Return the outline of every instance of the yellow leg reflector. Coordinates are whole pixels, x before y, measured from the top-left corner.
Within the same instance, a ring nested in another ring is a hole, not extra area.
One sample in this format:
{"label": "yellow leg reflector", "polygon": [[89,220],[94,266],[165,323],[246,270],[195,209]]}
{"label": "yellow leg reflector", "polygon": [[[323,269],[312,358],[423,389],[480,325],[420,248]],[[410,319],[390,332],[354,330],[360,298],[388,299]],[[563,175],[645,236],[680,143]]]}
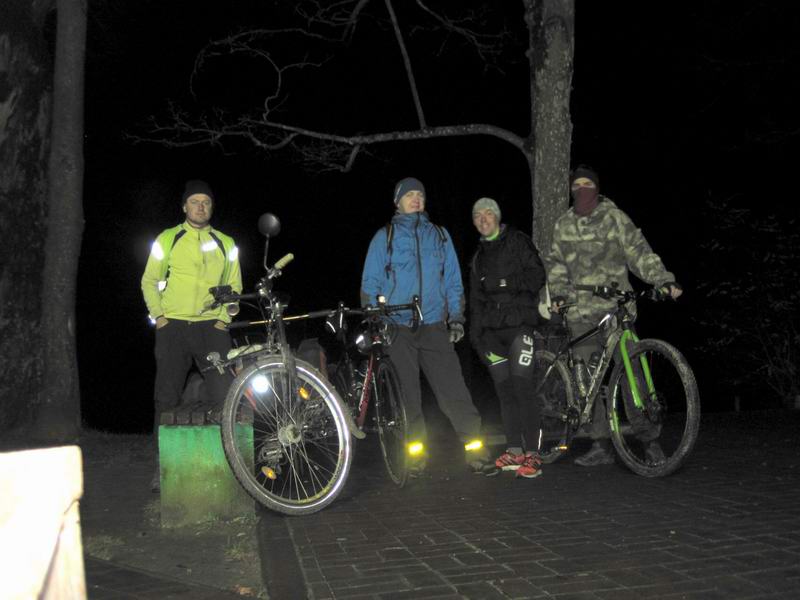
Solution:
{"label": "yellow leg reflector", "polygon": [[480,450],[483,446],[482,441],[478,440],[472,440],[464,445],[465,451],[471,451]]}
{"label": "yellow leg reflector", "polygon": [[412,442],[414,443],[409,443],[407,448],[409,455],[414,456],[418,455],[423,453],[424,449],[424,445],[420,442]]}

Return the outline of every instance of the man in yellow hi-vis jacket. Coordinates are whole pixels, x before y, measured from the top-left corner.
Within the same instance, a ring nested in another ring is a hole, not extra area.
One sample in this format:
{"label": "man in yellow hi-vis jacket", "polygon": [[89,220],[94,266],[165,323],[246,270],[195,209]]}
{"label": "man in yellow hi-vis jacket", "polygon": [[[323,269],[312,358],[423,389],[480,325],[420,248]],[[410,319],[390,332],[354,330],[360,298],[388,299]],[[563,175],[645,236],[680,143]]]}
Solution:
{"label": "man in yellow hi-vis jacket", "polygon": [[[186,184],[182,199],[185,222],[160,233],[153,245],[141,282],[142,291],[151,319],[155,324],[155,356],[156,360],[155,399],[155,422],[157,427],[162,412],[172,410],[179,404],[182,390],[193,361],[200,368],[208,365],[206,358],[210,352],[217,352],[224,358],[231,346],[226,324],[231,320],[222,306],[210,310],[213,300],[208,288],[228,284],[236,293],[241,291],[241,275],[237,249],[232,238],[212,228],[210,224],[214,203],[213,193],[206,181],[190,180]],[[211,411],[220,407],[230,381],[230,377],[213,370],[203,373],[205,384],[204,410]]]}

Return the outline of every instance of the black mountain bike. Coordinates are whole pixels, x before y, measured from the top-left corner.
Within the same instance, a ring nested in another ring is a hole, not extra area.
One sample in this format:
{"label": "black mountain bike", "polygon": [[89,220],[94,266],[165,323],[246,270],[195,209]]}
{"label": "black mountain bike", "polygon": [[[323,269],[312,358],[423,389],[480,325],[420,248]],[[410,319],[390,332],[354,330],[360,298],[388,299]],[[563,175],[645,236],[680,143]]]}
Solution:
{"label": "black mountain bike", "polygon": [[[633,330],[633,316],[626,307],[628,303],[641,296],[655,301],[666,297],[656,289],[640,293],[619,290],[615,283],[610,286],[575,286],[578,291],[589,291],[598,296],[618,301],[616,310],[608,314],[591,330],[575,338],[570,337],[567,316],[569,306],[561,307],[567,329],[567,339],[556,352],[541,350],[535,352],[536,375],[537,379],[536,396],[542,403],[542,419],[543,437],[546,445],[542,453],[543,462],[554,462],[567,451],[573,438],[581,427],[591,422],[594,404],[601,394],[605,397],[612,442],[618,455],[626,466],[639,475],[657,477],[668,475],[680,467],[692,450],[697,439],[700,421],[700,399],[695,377],[685,357],[672,345],[657,339],[638,339]],[[595,335],[601,335],[607,340],[596,365],[587,366],[573,358],[573,346]],[[648,453],[648,444],[641,440],[657,441],[664,455]],[[621,357],[611,372],[606,386],[604,380],[615,355]]]}
{"label": "black mountain bike", "polygon": [[[386,347],[392,343],[393,327],[390,316],[400,311],[411,310],[416,323],[421,322],[422,317],[418,297],[414,297],[412,303],[401,305],[386,305],[384,297],[379,297],[376,305],[358,309],[348,309],[342,305],[327,319],[326,324],[342,346],[341,360],[329,368],[330,378],[339,393],[351,410],[356,425],[363,431],[377,432],[385,465],[389,476],[394,483],[401,487],[406,483],[408,475],[407,433],[408,427],[401,384],[395,368],[386,352]],[[347,315],[358,315],[362,319],[351,340],[348,340],[348,328],[346,319]],[[352,348],[359,353],[354,358]],[[375,408],[369,411],[371,404]]]}

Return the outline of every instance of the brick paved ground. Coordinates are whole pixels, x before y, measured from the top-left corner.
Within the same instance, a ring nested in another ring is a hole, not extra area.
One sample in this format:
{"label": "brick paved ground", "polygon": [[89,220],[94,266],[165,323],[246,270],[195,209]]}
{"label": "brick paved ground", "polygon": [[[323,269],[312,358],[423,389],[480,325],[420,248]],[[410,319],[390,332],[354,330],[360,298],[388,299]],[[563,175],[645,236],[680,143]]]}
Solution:
{"label": "brick paved ground", "polygon": [[[341,497],[323,512],[304,518],[286,518],[266,512],[257,527],[263,578],[273,600],[313,599],[552,598],[560,600],[788,598],[800,598],[800,411],[705,415],[698,446],[686,468],[666,479],[651,480],[635,476],[620,465],[583,469],[566,460],[546,467],[540,479],[519,481],[508,474],[493,478],[475,477],[462,470],[458,445],[442,416],[431,415],[431,429],[446,432],[433,438],[431,476],[398,490],[386,479],[374,439],[359,443],[351,478]],[[195,578],[174,576],[176,560],[199,574],[204,564],[167,547],[173,561],[164,561],[162,572],[131,568],[118,563],[87,559],[87,582],[90,600],[234,597],[230,593],[197,584]],[[118,516],[120,531],[140,527],[137,521],[125,522],[127,512],[87,504],[87,528],[102,509]],[[149,466],[127,472],[137,491],[149,481]],[[220,579],[218,587],[232,588]]]}
{"label": "brick paved ground", "polygon": [[[474,477],[461,470],[458,447],[450,434],[438,437],[432,445],[435,452],[430,478],[414,481],[401,491],[393,488],[372,455],[378,447],[361,443],[348,488],[336,503],[321,513],[303,518],[265,517],[275,533],[282,527],[292,541],[309,599],[471,598],[475,599],[554,598],[558,600],[664,598],[800,598],[800,444],[797,436],[800,414],[793,412],[706,415],[697,450],[684,469],[668,478],[653,480],[635,476],[620,465],[583,469],[566,460],[547,467],[537,480],[517,480],[508,473],[494,478]],[[279,560],[272,581],[273,598],[304,597],[297,577],[281,581]],[[283,557],[291,574],[293,555],[281,551]]]}

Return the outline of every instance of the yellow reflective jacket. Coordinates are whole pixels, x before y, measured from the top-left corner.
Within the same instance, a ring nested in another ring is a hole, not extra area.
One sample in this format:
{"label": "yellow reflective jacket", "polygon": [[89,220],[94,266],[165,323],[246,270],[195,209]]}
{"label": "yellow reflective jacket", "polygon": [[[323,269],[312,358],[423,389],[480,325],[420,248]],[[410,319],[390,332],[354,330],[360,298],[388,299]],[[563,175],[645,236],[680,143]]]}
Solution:
{"label": "yellow reflective jacket", "polygon": [[231,320],[222,306],[211,310],[206,309],[214,302],[208,288],[220,285],[230,285],[235,292],[240,292],[242,288],[238,251],[232,238],[208,226],[199,230],[184,222],[179,226],[165,230],[154,241],[141,282],[142,292],[151,318],[163,317],[191,321],[220,320],[227,323]]}

